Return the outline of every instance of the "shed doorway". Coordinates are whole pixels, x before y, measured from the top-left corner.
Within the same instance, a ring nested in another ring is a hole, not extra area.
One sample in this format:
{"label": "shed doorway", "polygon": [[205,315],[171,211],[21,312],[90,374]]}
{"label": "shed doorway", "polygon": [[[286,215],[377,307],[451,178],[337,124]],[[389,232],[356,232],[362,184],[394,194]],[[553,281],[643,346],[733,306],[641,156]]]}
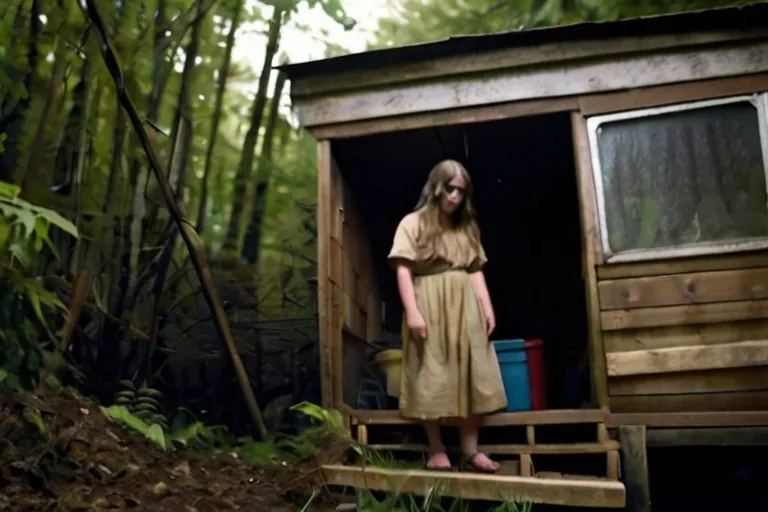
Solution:
{"label": "shed doorway", "polygon": [[346,185],[354,196],[367,231],[382,303],[382,333],[390,339],[399,339],[402,310],[394,273],[386,261],[396,227],[401,218],[413,209],[430,169],[441,159],[454,158],[464,163],[472,176],[483,244],[489,260],[485,272],[497,319],[497,326],[491,340],[540,339],[544,340],[548,409],[590,407],[589,374],[587,351],[587,309],[582,268],[581,229],[570,114],[565,112],[489,122],[394,132],[332,141],[331,150]]}

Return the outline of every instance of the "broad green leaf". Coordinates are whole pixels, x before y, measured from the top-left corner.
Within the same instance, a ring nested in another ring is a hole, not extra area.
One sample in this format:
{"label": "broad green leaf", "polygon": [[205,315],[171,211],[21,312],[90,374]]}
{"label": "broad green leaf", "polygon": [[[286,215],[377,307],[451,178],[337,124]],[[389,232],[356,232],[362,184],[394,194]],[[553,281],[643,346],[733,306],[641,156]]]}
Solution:
{"label": "broad green leaf", "polygon": [[[0,181],[0,196],[9,199],[15,199],[21,193],[21,188],[16,185],[6,182]],[[4,138],[5,137],[0,137],[0,143]]]}
{"label": "broad green leaf", "polygon": [[28,250],[26,246],[20,242],[12,242],[8,248],[8,252],[25,268],[30,268],[34,262],[34,258],[30,255]]}
{"label": "broad green leaf", "polygon": [[66,305],[59,299],[57,295],[44,287],[38,280],[31,278],[27,278],[23,280],[23,285],[27,291],[27,293],[34,293],[39,301],[41,303],[47,306],[60,309],[67,310]]}
{"label": "broad green leaf", "polygon": [[47,428],[42,418],[40,411],[34,408],[29,407],[25,409],[23,413],[24,418],[30,423],[35,426],[40,434],[45,437],[49,437],[49,433]]}
{"label": "broad green leaf", "polygon": [[40,301],[37,295],[34,291],[28,291],[27,296],[31,306],[37,318],[41,323],[46,324],[46,320],[41,308]]}
{"label": "broad green leaf", "polygon": [[180,431],[173,433],[172,440],[178,442],[185,446],[189,443],[188,442],[198,437],[205,428],[204,424],[201,422],[196,422],[189,425]]}
{"label": "broad green leaf", "polygon": [[152,424],[148,430],[147,436],[150,440],[154,442],[164,450],[166,450],[167,446],[166,437],[162,427],[157,424]]}
{"label": "broad green leaf", "polygon": [[24,235],[27,237],[34,235],[36,220],[36,215],[34,211],[30,209],[19,208],[16,213],[16,222],[21,223],[24,227]]}
{"label": "broad green leaf", "polygon": [[56,212],[52,210],[38,207],[37,209],[40,216],[44,218],[54,225],[65,231],[76,238],[79,236],[77,228],[73,223]]}
{"label": "broad green leaf", "polygon": [[108,416],[115,420],[123,423],[134,430],[146,436],[149,436],[149,427],[146,423],[129,412],[125,406],[119,405],[114,405],[107,408],[102,408],[102,411]]}

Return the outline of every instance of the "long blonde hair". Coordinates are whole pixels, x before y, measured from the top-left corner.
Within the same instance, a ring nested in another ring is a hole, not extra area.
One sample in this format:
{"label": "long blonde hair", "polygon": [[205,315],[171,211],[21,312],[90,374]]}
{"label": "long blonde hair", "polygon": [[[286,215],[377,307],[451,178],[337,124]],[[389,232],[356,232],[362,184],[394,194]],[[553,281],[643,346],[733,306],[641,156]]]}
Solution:
{"label": "long blonde hair", "polygon": [[427,181],[422,190],[420,198],[415,208],[419,213],[419,227],[416,242],[420,250],[425,251],[425,257],[430,258],[436,256],[438,250],[437,243],[439,235],[445,228],[441,226],[440,219],[441,200],[448,184],[457,176],[461,176],[466,182],[466,189],[464,199],[451,216],[452,228],[465,232],[470,243],[471,248],[476,251],[480,251],[480,233],[475,209],[472,200],[473,185],[469,174],[463,165],[456,160],[446,159],[435,165],[430,172]]}

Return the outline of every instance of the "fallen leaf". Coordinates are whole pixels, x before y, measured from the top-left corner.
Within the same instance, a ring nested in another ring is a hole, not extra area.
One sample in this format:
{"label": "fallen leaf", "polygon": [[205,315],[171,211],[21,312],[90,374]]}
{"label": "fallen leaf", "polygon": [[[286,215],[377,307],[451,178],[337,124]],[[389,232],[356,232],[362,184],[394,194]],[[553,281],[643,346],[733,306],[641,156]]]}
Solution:
{"label": "fallen leaf", "polygon": [[168,485],[164,482],[160,480],[153,488],[153,492],[158,495],[164,495],[169,493],[170,489]]}

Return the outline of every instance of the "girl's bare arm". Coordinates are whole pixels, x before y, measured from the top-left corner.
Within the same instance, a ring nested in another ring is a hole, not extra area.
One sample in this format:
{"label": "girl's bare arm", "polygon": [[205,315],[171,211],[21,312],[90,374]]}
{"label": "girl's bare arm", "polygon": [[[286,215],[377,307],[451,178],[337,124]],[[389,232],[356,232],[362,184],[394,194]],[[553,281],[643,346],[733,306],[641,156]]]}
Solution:
{"label": "girl's bare arm", "polygon": [[418,311],[418,307],[416,301],[414,289],[412,271],[410,267],[404,264],[398,264],[397,267],[396,272],[398,288],[403,306],[406,313],[411,312]]}

